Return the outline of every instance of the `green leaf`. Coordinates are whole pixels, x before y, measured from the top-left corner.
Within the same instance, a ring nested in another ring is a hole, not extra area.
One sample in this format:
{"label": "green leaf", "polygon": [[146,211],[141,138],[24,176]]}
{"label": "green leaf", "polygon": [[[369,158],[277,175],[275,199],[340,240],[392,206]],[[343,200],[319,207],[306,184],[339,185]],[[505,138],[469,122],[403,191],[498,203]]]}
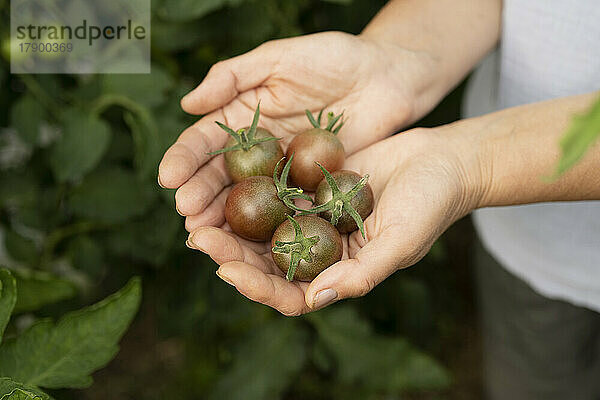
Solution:
{"label": "green leaf", "polygon": [[[43,174],[44,179],[48,179],[48,165],[33,160],[22,168],[12,170],[8,173],[0,174],[0,206],[4,211],[10,213],[11,225],[44,230],[50,229],[63,218],[63,214],[57,212],[57,207],[59,203],[58,187],[44,185],[42,177],[38,174]],[[44,171],[35,171],[40,168]]]}
{"label": "green leaf", "polygon": [[111,132],[107,123],[97,117],[82,110],[71,109],[64,113],[64,127],[62,135],[52,148],[50,155],[50,166],[57,180],[61,182],[77,180],[93,169],[98,163],[108,147],[110,140]]}
{"label": "green leaf", "polygon": [[110,165],[114,164],[121,165],[125,164],[126,165],[131,163],[132,156],[134,153],[134,142],[131,133],[124,127],[113,127],[112,132],[113,132],[111,141],[108,149],[105,155],[101,161],[102,165]]}
{"label": "green leaf", "polygon": [[168,260],[168,256],[171,249],[176,245],[181,245],[181,242],[176,242],[178,233],[183,233],[184,231],[181,221],[181,217],[172,209],[163,204],[158,208],[153,208],[150,214],[140,219],[128,222],[126,226],[111,232],[107,235],[107,244],[111,251],[119,255],[137,260],[143,261],[157,267],[165,264]]}
{"label": "green leaf", "polygon": [[238,54],[256,46],[276,35],[276,26],[281,20],[283,16],[278,6],[274,6],[272,2],[262,1],[247,1],[235,8],[229,9],[223,17],[228,27],[226,37],[231,47],[230,51],[234,54]]}
{"label": "green leaf", "polygon": [[38,389],[30,387],[21,383],[15,381],[8,377],[0,378],[0,400],[51,400],[50,396]]}
{"label": "green leaf", "polygon": [[158,20],[152,21],[151,38],[152,46],[160,49],[164,51],[170,51],[170,52],[182,50],[194,47],[204,39],[197,24],[195,23],[180,23],[182,22],[172,23],[165,22]]}
{"label": "green leaf", "polygon": [[334,308],[311,314],[307,317],[315,326],[319,334],[319,342],[335,357],[338,377],[343,382],[362,385],[371,389],[391,393],[399,393],[409,390],[429,390],[445,388],[450,381],[447,371],[434,360],[409,344],[405,339],[386,337],[373,333],[368,323],[359,316],[353,308],[346,306],[338,306]]}
{"label": "green leaf", "polygon": [[72,282],[57,277],[45,272],[39,271],[27,271],[22,270],[14,272],[17,284],[17,301],[14,310],[15,313],[34,311],[47,304],[51,304],[74,296],[77,292],[76,288]]}
{"label": "green leaf", "polygon": [[93,281],[99,279],[105,271],[105,266],[106,268],[104,250],[100,244],[95,240],[85,235],[78,235],[71,240],[67,248],[67,254],[73,266],[77,269],[86,273],[87,276]]}
{"label": "green leaf", "polygon": [[236,6],[242,3],[245,0],[204,0],[200,1],[194,0],[182,0],[178,1],[166,1],[158,11],[159,15],[165,19],[176,21],[187,21],[199,18],[213,11],[226,6]]}
{"label": "green leaf", "polygon": [[197,121],[197,117],[187,114],[182,112],[180,106],[180,99],[191,90],[193,89],[193,85],[187,85],[180,83],[173,91],[170,95],[164,107],[164,112],[159,113],[154,115],[158,126],[161,148],[163,152],[174,143],[183,130],[190,126]]}
{"label": "green leaf", "polygon": [[147,107],[155,107],[161,105],[165,101],[167,93],[174,85],[174,79],[164,70],[156,65],[152,65],[152,69],[150,74],[107,74],[103,76],[102,83],[103,95],[123,95],[134,101]]}
{"label": "green leaf", "polygon": [[10,208],[18,208],[29,205],[34,205],[39,198],[40,184],[31,168],[24,169],[12,170],[10,174],[5,173],[0,176],[0,206]]}
{"label": "green leaf", "polygon": [[[25,192],[22,193],[23,197],[19,199],[14,197],[10,200],[17,200],[22,202],[18,204],[12,204],[16,207],[10,211],[16,212],[12,215],[15,226],[23,226],[40,231],[48,231],[54,229],[60,224],[67,222],[67,216],[63,213],[59,212],[62,194],[58,185],[47,186],[37,183],[41,187],[33,188],[25,188]],[[18,184],[14,186],[15,189],[24,185]],[[36,195],[35,199],[29,196]]]}
{"label": "green leaf", "polygon": [[277,318],[254,330],[252,336],[245,340],[235,353],[233,365],[222,375],[209,399],[250,400],[277,399],[301,370],[305,362],[306,345],[306,333],[295,320]]}
{"label": "green leaf", "polygon": [[124,109],[123,117],[131,132],[134,145],[135,145],[134,160],[139,176],[143,178],[155,177],[156,167],[162,155],[163,148],[158,126],[154,116],[149,108],[125,95],[116,93],[109,93],[99,97],[95,102],[93,109],[96,114],[101,114],[108,108],[114,106],[118,106]]}
{"label": "green leaf", "polygon": [[[137,171],[141,177],[145,178],[156,175],[156,170],[162,156],[162,148],[160,139],[158,135],[156,122],[146,120],[137,116],[130,112],[126,111],[123,115],[125,121],[130,128],[135,148],[134,160]],[[142,114],[149,119],[153,118],[150,112],[147,111]]]}
{"label": "green leaf", "polygon": [[600,96],[587,112],[579,116],[575,116],[568,130],[561,140],[560,145],[562,151],[562,155],[555,172],[552,178],[555,179],[577,163],[600,136]]}
{"label": "green leaf", "polygon": [[15,279],[7,269],[0,269],[0,341],[1,343],[4,331],[10,319],[10,317],[14,308],[17,296],[16,285]]}
{"label": "green leaf", "polygon": [[18,337],[7,341],[0,346],[0,376],[9,376],[28,385],[50,388],[81,388],[89,386],[92,382],[91,373],[107,364],[118,351],[118,342],[131,322],[139,306],[141,294],[141,287],[139,278],[132,278],[123,289],[94,305],[75,312],[68,313],[55,324],[49,319],[39,321]]}
{"label": "green leaf", "polygon": [[73,213],[77,216],[107,223],[117,223],[142,215],[148,210],[157,194],[153,187],[138,180],[132,172],[118,167],[113,167],[97,171],[89,175],[78,187],[74,188],[69,199],[69,203]]}
{"label": "green leaf", "polygon": [[35,263],[39,256],[37,247],[32,239],[25,237],[11,229],[5,231],[4,245],[8,253],[13,260],[25,263],[31,265]]}
{"label": "green leaf", "polygon": [[27,94],[20,97],[11,109],[11,124],[16,128],[19,135],[25,142],[31,145],[35,145],[38,141],[41,121],[44,117],[44,109],[33,96]]}

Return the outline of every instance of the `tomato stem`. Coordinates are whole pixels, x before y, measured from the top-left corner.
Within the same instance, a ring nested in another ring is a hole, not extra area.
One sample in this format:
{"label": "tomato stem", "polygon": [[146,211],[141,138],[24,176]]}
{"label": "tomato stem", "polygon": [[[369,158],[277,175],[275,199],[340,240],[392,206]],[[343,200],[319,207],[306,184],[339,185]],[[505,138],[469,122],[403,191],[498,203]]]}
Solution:
{"label": "tomato stem", "polygon": [[280,176],[278,177],[279,166],[285,157],[279,160],[277,163],[273,173],[273,178],[277,191],[277,195],[280,200],[283,201],[285,205],[294,210],[297,208],[292,200],[297,198],[301,198],[312,202],[312,198],[304,193],[301,188],[288,188],[287,185],[288,177],[294,155],[292,154],[284,167]]}
{"label": "tomato stem", "polygon": [[[326,127],[323,129],[335,134],[336,136],[346,121],[343,118],[344,112],[336,116],[332,111],[327,113],[327,117],[328,121]],[[322,116],[324,109],[320,110],[316,121],[314,117],[310,111],[306,108],[305,113],[311,124],[315,128],[321,129],[321,122]],[[341,122],[336,126],[335,125],[339,122],[337,121]]]}
{"label": "tomato stem", "polygon": [[268,137],[260,138],[256,139],[255,136],[257,130],[260,113],[260,100],[254,113],[252,124],[248,130],[243,128],[236,131],[225,125],[217,121],[214,122],[232,137],[236,142],[236,144],[232,146],[207,153],[209,155],[215,155],[232,151],[247,151],[256,145],[262,143],[275,140],[280,140],[280,138]]}
{"label": "tomato stem", "polygon": [[355,208],[351,205],[351,201],[367,184],[369,176],[368,174],[361,178],[348,192],[344,193],[340,190],[334,178],[320,163],[316,162],[317,166],[321,169],[327,183],[331,187],[332,197],[327,203],[314,207],[309,210],[301,209],[297,207],[292,209],[300,212],[300,215],[315,214],[327,211],[331,211],[332,215],[330,221],[332,225],[336,225],[344,212],[348,213],[356,223],[364,239],[366,239],[366,235],[364,229],[364,222]]}
{"label": "tomato stem", "polygon": [[301,260],[305,260],[307,262],[312,262],[312,247],[320,240],[319,236],[305,237],[297,221],[292,217],[288,215],[287,217],[293,226],[295,233],[295,237],[293,241],[276,241],[272,249],[273,253],[284,254],[290,254],[291,259],[286,276],[287,281],[292,281],[296,270]]}

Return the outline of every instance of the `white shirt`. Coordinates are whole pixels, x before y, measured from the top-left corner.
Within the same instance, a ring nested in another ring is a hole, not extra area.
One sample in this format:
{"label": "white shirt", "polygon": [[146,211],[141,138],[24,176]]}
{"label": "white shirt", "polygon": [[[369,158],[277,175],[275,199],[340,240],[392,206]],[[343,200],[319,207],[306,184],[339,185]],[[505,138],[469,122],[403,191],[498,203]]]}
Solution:
{"label": "white shirt", "polygon": [[[600,0],[503,0],[503,28],[500,48],[483,62],[470,81],[464,107],[466,116],[474,116],[500,109],[548,99],[592,92],[600,89]],[[550,298],[562,299],[600,312],[600,201],[543,203],[521,206],[487,208],[474,212],[475,225],[485,247],[505,268],[531,285],[536,291]]]}

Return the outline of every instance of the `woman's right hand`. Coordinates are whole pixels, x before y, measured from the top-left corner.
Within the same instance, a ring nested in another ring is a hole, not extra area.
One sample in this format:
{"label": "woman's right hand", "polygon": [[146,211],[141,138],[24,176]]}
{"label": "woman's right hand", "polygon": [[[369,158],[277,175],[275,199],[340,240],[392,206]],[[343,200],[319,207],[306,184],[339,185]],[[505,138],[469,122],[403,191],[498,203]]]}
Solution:
{"label": "woman's right hand", "polygon": [[366,240],[358,231],[343,236],[344,258],[323,271],[311,282],[286,281],[285,276],[273,262],[270,243],[248,242],[223,229],[205,226],[192,231],[188,240],[188,246],[207,254],[220,265],[217,276],[234,286],[240,293],[252,300],[271,306],[286,315],[297,315],[313,311],[345,298],[363,296],[397,270],[411,266],[424,256],[441,233],[456,220],[471,211],[479,202],[483,180],[478,173],[481,169],[477,152],[469,151],[467,138],[461,140],[465,145],[458,146],[441,135],[445,127],[432,130],[417,129],[389,138],[360,151],[348,158],[345,167],[362,175],[369,174],[369,181],[375,197],[375,206],[372,213],[365,221]]}
{"label": "woman's right hand", "polygon": [[222,148],[228,136],[213,121],[221,121],[235,129],[249,124],[258,100],[261,105],[260,125],[272,131],[274,135],[283,138],[282,143],[284,149],[294,135],[310,127],[303,110],[308,109],[314,112],[324,108],[338,112],[344,111],[347,121],[339,135],[348,156],[376,142],[418,118],[425,112],[421,95],[429,86],[436,62],[424,52],[413,52],[388,43],[377,42],[370,38],[338,32],[326,32],[311,35],[268,42],[245,54],[215,64],[200,85],[183,98],[181,103],[184,110],[193,114],[205,114],[198,122],[184,131],[176,142],[167,150],[159,167],[159,182],[163,187],[177,188],[176,201],[178,212],[186,217],[186,228],[190,231],[201,226],[222,226],[224,222],[224,204],[231,181],[225,169],[222,155],[211,157],[206,153]]}

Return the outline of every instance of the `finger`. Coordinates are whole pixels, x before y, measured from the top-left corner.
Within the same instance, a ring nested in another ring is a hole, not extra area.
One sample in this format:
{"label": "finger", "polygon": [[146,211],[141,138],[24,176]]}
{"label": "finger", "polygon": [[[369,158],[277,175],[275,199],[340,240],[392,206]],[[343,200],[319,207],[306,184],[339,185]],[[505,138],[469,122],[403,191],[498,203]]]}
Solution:
{"label": "finger", "polygon": [[184,111],[193,114],[204,114],[224,106],[244,91],[260,86],[269,76],[272,70],[279,60],[281,49],[275,50],[271,42],[267,42],[251,51],[236,57],[219,62],[213,65],[201,84],[181,99],[181,105]]}
{"label": "finger", "polygon": [[215,199],[231,181],[226,169],[223,156],[218,156],[203,166],[178,189],[175,195],[176,205],[177,209],[181,215],[186,216],[197,215],[203,212]]}
{"label": "finger", "polygon": [[305,301],[303,288],[306,288],[306,283],[297,284],[286,281],[282,276],[265,273],[257,267],[246,263],[235,261],[223,264],[218,270],[217,273],[222,279],[236,287],[239,292],[251,300],[261,303],[276,309],[283,314],[287,316],[296,316],[310,311]]}
{"label": "finger", "polygon": [[201,227],[191,233],[188,238],[188,245],[192,248],[199,250],[209,255],[216,263],[220,264],[235,261],[251,264],[258,268],[265,273],[276,273],[278,270],[270,260],[258,254],[249,248],[243,245],[231,234],[219,228],[211,227]]}
{"label": "finger", "polygon": [[226,199],[231,189],[227,188],[220,193],[210,205],[199,214],[186,217],[185,223],[185,227],[188,232],[191,232],[202,226],[210,226],[219,227],[225,223],[225,216],[224,212]]}
{"label": "finger", "polygon": [[176,141],[165,153],[159,165],[159,183],[164,187],[173,189],[177,188],[187,181],[195,172],[212,157],[206,153],[222,148],[227,139],[228,135],[213,122],[217,120],[224,121],[223,113],[219,111],[210,114],[202,118],[183,132]]}
{"label": "finger", "polygon": [[411,265],[413,258],[411,252],[412,246],[405,246],[406,241],[400,240],[401,230],[395,226],[390,226],[384,230],[376,237],[370,241],[359,251],[354,258],[338,262],[319,274],[311,283],[306,292],[306,302],[311,308],[316,310],[341,299],[363,296],[369,292],[378,284],[398,269]]}
{"label": "finger", "polygon": [[270,242],[258,242],[245,239],[236,234],[231,228],[228,223],[224,223],[220,228],[232,235],[233,235],[240,244],[250,249],[256,253],[260,255],[270,255],[271,245],[270,247]]}

